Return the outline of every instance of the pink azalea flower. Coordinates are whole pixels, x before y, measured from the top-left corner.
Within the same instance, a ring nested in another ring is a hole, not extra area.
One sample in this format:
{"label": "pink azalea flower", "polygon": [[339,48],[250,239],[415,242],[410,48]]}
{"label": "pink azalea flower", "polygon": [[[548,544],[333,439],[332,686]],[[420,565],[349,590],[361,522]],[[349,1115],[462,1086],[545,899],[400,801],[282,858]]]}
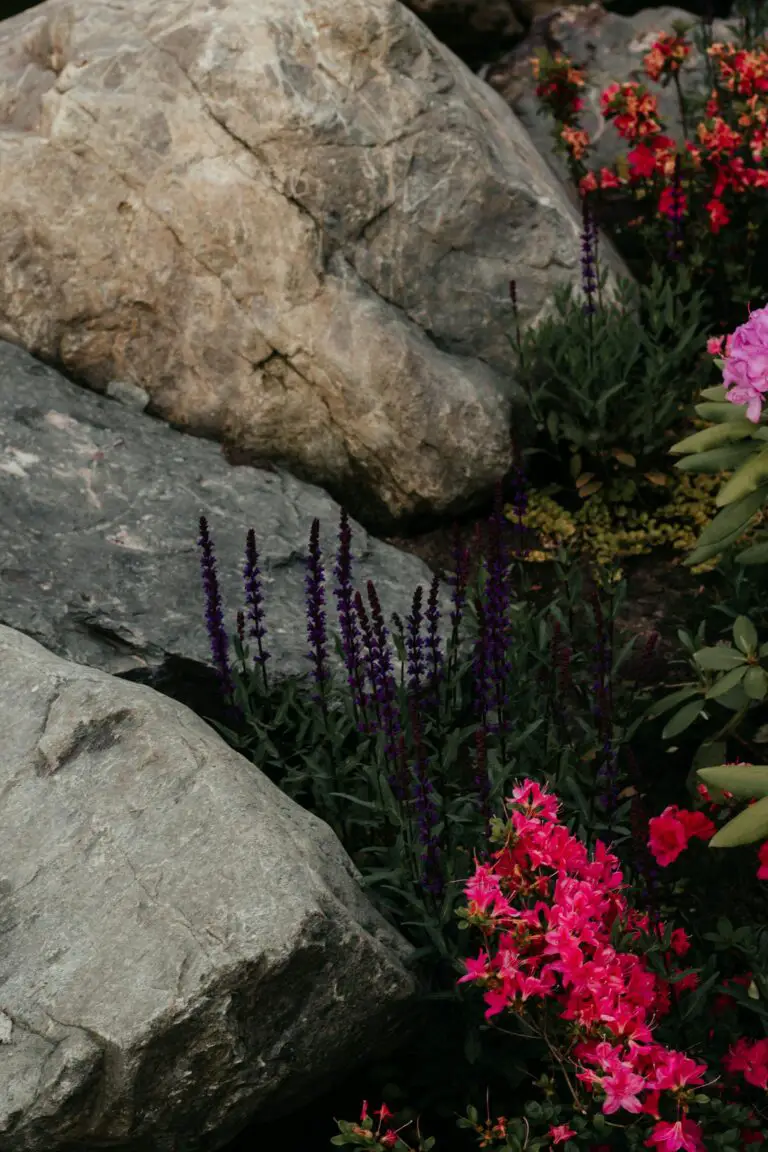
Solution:
{"label": "pink azalea flower", "polygon": [[570,1128],[565,1124],[551,1127],[549,1131],[549,1135],[552,1141],[553,1145],[561,1143],[566,1141],[576,1134],[575,1130]]}
{"label": "pink azalea flower", "polygon": [[655,1147],[663,1152],[706,1152],[702,1131],[700,1126],[686,1117],[672,1123],[662,1121],[656,1125],[649,1139],[645,1142],[648,1147]]}
{"label": "pink azalea flower", "polygon": [[757,878],[761,880],[768,880],[768,841],[765,841],[760,847],[758,855],[760,866],[757,873]]}

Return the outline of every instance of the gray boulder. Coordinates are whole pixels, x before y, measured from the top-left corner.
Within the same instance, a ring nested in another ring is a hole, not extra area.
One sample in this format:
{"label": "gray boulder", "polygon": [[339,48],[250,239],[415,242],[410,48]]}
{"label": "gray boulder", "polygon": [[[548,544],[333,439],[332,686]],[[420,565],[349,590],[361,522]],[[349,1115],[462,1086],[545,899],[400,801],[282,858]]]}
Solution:
{"label": "gray boulder", "polygon": [[53,1152],[111,1147],[130,1152],[211,1152],[230,1140],[257,1111],[262,1117],[294,1107],[387,1044],[402,1025],[415,988],[407,967],[411,948],[369,905],[352,864],[329,827],[294,804],[189,710],[151,690],[63,660],[19,632],[0,626],[0,844],[0,1148],[5,1152]]}
{"label": "gray boulder", "polygon": [[[309,674],[305,594],[306,561],[311,523],[317,516],[327,577],[326,608],[329,634],[336,634],[338,618],[332,590],[340,510],[327,494],[282,472],[230,466],[215,442],[185,434],[134,408],[75,385],[19,348],[0,340],[0,622],[30,635],[52,652],[76,662],[161,687],[170,675],[187,684],[199,677],[202,696],[213,704],[213,676],[196,539],[200,514],[208,517],[217,555],[226,622],[233,635],[236,610],[243,607],[242,569],[247,528],[254,527],[261,568],[271,683]],[[367,602],[366,581],[375,583],[386,620],[393,611],[406,619],[417,584],[427,591],[433,575],[422,562],[372,538],[352,521],[353,581]],[[444,642],[449,633],[451,600],[445,587],[441,591]],[[333,669],[343,671],[332,641],[328,652]]]}

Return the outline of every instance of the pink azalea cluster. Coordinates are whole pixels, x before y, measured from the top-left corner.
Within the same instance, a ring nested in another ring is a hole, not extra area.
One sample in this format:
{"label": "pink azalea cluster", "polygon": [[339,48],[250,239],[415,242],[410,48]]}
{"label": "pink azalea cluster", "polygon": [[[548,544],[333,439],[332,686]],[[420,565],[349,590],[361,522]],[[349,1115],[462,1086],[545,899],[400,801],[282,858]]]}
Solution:
{"label": "pink azalea cluster", "polygon": [[765,395],[768,391],[768,306],[750,312],[748,321],[725,339],[725,350],[723,354],[724,337],[714,338],[707,342],[707,351],[713,355],[724,354],[723,382],[727,389],[726,398],[734,404],[747,404],[747,418],[754,423],[759,423]]}
{"label": "pink azalea cluster", "polygon": [[[648,846],[650,851],[659,865],[665,867],[675,861],[688,846],[690,840],[695,837],[704,840],[710,840],[716,830],[714,823],[703,812],[686,810],[671,804],[657,817],[651,818],[648,822],[649,839]],[[761,880],[768,880],[768,840],[761,845],[758,853],[759,863],[757,878]],[[718,806],[714,803],[705,785],[701,784],[697,788],[700,796],[714,812]],[[726,801],[732,798],[731,794],[725,792]],[[741,765],[742,761],[729,762]],[[752,800],[748,803],[753,804],[756,800]]]}
{"label": "pink azalea cluster", "polygon": [[687,847],[690,840],[695,837],[704,840],[710,839],[716,831],[715,824],[702,812],[685,810],[671,804],[660,815],[649,820],[649,849],[661,867],[665,867],[672,863]]}
{"label": "pink azalea cluster", "polygon": [[[652,973],[641,956],[615,948],[611,931],[617,923],[633,939],[644,933],[664,933],[664,925],[651,926],[648,918],[629,908],[623,894],[624,883],[617,859],[599,841],[591,859],[584,844],[558,822],[558,800],[528,779],[513,790],[507,839],[490,864],[479,864],[465,887],[468,923],[482,930],[486,946],[476,958],[465,961],[466,973],[459,982],[477,982],[484,990],[487,1020],[505,1010],[535,1018],[553,1004],[564,1027],[565,1056],[578,1067],[577,1076],[590,1092],[600,1092],[602,1112],[644,1114],[657,1120],[645,1145],[668,1152],[704,1150],[702,1128],[687,1115],[693,1090],[703,1084],[707,1066],[653,1041],[653,1023],[670,1010],[669,983]],[[677,1115],[674,1121],[661,1120],[661,1093],[670,1093]],[[684,930],[678,929],[672,939],[672,951],[680,957],[690,946]]]}

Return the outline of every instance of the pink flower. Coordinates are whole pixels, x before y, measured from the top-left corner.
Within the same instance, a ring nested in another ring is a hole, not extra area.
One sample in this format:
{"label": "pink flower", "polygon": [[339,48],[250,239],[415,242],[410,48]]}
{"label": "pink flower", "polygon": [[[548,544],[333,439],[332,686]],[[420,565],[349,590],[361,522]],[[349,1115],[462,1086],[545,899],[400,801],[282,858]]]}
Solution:
{"label": "pink flower", "polygon": [[768,880],[768,841],[765,841],[760,847],[758,855],[760,866],[757,873],[757,878],[761,880]]}
{"label": "pink flower", "polygon": [[673,1123],[660,1122],[656,1125],[649,1139],[645,1142],[647,1147],[653,1146],[666,1152],[678,1152],[682,1150],[686,1152],[706,1152],[702,1131],[699,1125],[687,1118],[683,1118]]}
{"label": "pink flower", "polygon": [[768,306],[751,312],[748,321],[734,331],[723,373],[723,382],[727,388],[726,399],[737,404],[747,404],[747,418],[754,423],[759,423],[765,393],[768,392]]}
{"label": "pink flower", "polygon": [[742,1072],[747,1083],[764,1090],[768,1087],[768,1038],[752,1043],[743,1038],[735,1043],[724,1058],[723,1063],[729,1072]]}
{"label": "pink flower", "polygon": [[566,1141],[576,1134],[575,1130],[569,1128],[565,1123],[561,1125],[550,1127],[549,1134],[553,1144],[558,1144]]}
{"label": "pink flower", "polygon": [[611,1075],[604,1079],[601,1086],[606,1094],[606,1099],[603,1104],[602,1109],[605,1114],[611,1114],[621,1109],[634,1113],[642,1112],[642,1105],[636,1094],[646,1089],[646,1082],[643,1077],[635,1073],[625,1064],[617,1064],[614,1068]]}
{"label": "pink flower", "polygon": [[687,846],[690,839],[696,837],[707,841],[715,832],[715,825],[703,813],[684,810],[673,805],[667,807],[660,815],[649,820],[649,849],[659,864],[664,867],[672,863]]}
{"label": "pink flower", "polygon": [[677,814],[679,810],[676,806],[669,806],[657,817],[651,818],[648,823],[649,837],[649,849],[660,866],[665,867],[672,863],[688,846],[688,837],[684,826]]}

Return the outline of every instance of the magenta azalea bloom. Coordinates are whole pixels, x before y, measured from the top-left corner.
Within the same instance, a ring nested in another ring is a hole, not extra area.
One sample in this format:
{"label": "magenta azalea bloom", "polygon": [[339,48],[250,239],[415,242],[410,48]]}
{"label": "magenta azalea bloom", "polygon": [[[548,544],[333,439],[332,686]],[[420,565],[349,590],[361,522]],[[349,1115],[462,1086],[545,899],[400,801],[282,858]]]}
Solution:
{"label": "magenta azalea bloom", "polygon": [[765,393],[768,392],[768,306],[752,311],[747,322],[736,329],[732,336],[724,368],[723,381],[727,390],[727,399],[735,404],[747,404],[747,418],[754,423],[759,423]]}

